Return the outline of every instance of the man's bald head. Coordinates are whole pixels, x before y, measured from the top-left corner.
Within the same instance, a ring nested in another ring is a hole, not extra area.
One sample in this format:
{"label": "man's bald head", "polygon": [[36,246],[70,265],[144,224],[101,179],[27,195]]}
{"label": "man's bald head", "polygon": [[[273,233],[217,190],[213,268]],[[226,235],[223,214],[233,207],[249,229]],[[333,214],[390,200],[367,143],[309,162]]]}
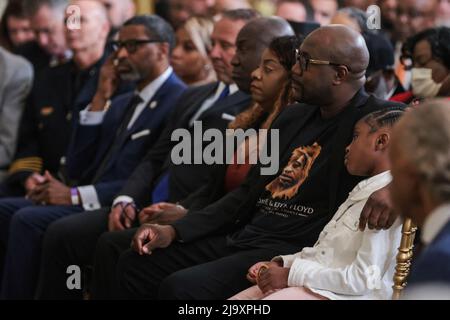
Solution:
{"label": "man's bald head", "polygon": [[364,75],[369,63],[370,57],[368,49],[365,41],[361,34],[354,30],[346,26],[340,25],[328,25],[315,30],[305,39],[302,45],[302,51],[306,51],[313,57],[320,60],[326,60],[348,66],[354,75]]}
{"label": "man's bald head", "polygon": [[[110,26],[106,10],[101,3],[93,0],[71,0],[70,5],[79,8],[79,12],[81,16],[81,28],[71,28],[69,24],[66,29],[66,36],[69,47],[77,54],[77,52],[94,51],[103,52],[106,41],[110,28]],[[68,22],[73,19],[73,15],[78,13],[76,11],[72,12],[69,9],[66,16]]]}
{"label": "man's bald head", "polygon": [[113,28],[119,28],[129,19],[135,15],[135,10],[136,10],[134,2],[131,0],[95,0],[103,4],[105,8],[110,22]]}
{"label": "man's bald head", "polygon": [[108,21],[108,17],[106,9],[102,3],[94,0],[71,0],[69,5],[77,6],[80,8],[82,17],[87,15],[94,16],[99,19],[99,23],[103,23]]}
{"label": "man's bald head", "polygon": [[[294,96],[298,101],[314,105],[322,106],[325,111],[333,114],[337,108],[341,107],[350,101],[355,94],[364,86],[366,80],[365,75],[369,62],[369,53],[364,38],[356,31],[346,26],[340,25],[328,25],[313,31],[303,42],[300,48],[299,62],[294,66],[292,74]],[[320,62],[312,60],[326,61]]]}
{"label": "man's bald head", "polygon": [[252,37],[265,44],[266,48],[274,38],[285,36],[294,35],[294,32],[289,23],[285,20],[281,18],[277,17],[263,17],[252,20],[248,23],[241,31],[238,37],[239,42],[239,37],[243,36],[247,37],[248,36]]}
{"label": "man's bald head", "polygon": [[233,79],[242,91],[250,92],[251,74],[259,65],[263,51],[267,48],[272,40],[279,37],[295,35],[294,32],[288,22],[278,17],[263,17],[252,20],[243,27],[238,36],[236,43],[237,51],[232,61],[233,69]]}

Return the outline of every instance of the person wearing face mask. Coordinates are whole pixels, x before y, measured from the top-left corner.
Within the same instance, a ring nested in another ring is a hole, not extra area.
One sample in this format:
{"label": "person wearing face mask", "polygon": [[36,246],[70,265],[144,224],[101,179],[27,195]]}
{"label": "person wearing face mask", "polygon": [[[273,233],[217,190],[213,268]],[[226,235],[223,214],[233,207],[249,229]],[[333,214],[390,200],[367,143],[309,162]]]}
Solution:
{"label": "person wearing face mask", "polygon": [[411,62],[409,66],[412,72],[412,91],[394,96],[391,100],[408,103],[412,101],[416,98],[421,99],[437,97],[450,97],[450,28],[446,27],[440,27],[426,30],[413,36],[407,40],[403,47],[404,54],[402,60],[406,63],[409,59]]}
{"label": "person wearing face mask", "polygon": [[394,71],[395,54],[393,46],[385,35],[373,31],[368,28],[368,16],[366,12],[354,7],[347,7],[339,10],[331,20],[331,24],[342,24],[350,27],[361,33],[364,38],[370,54],[370,59],[366,74],[367,81],[365,87],[368,93],[370,93],[381,99],[387,100],[393,96],[405,91]]}

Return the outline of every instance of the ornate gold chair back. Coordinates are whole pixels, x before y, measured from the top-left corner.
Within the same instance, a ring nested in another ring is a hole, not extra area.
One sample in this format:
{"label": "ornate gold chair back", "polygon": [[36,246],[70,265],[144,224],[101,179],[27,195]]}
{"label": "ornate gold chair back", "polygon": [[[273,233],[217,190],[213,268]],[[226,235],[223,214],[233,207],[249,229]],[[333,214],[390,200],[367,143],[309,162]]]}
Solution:
{"label": "ornate gold chair back", "polygon": [[405,219],[402,229],[402,235],[400,245],[397,256],[397,260],[394,277],[393,295],[392,299],[397,300],[400,298],[401,294],[407,283],[407,278],[409,274],[413,255],[414,241],[415,236],[417,228],[410,219]]}

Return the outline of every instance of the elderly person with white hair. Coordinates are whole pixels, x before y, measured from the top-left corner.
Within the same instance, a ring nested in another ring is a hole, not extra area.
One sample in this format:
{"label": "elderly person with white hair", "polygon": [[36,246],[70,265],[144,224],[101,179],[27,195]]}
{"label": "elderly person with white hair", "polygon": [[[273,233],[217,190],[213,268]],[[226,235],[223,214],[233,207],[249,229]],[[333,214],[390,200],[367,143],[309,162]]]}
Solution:
{"label": "elderly person with white hair", "polygon": [[213,30],[214,24],[211,19],[202,17],[192,17],[182,26],[177,30],[176,35],[177,44],[172,54],[172,60],[171,62],[176,74],[188,85],[202,85],[216,81],[216,75],[208,55],[212,48],[211,41],[211,35]]}
{"label": "elderly person with white hair", "polygon": [[394,130],[391,151],[390,149],[391,169],[393,180],[391,187],[392,199],[397,210],[403,215],[410,218],[421,229],[421,240],[425,246],[421,254],[414,261],[407,289],[413,290],[424,285],[441,286],[450,286],[450,102],[447,98],[440,100],[433,100],[420,105],[417,109],[407,113]]}

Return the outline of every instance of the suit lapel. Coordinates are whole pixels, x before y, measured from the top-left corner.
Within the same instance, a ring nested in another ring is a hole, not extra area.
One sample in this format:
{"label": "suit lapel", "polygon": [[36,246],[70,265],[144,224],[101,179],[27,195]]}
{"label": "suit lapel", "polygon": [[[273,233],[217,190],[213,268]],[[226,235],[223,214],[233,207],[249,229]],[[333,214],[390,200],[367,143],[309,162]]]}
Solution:
{"label": "suit lapel", "polygon": [[202,90],[200,90],[196,96],[194,98],[194,103],[190,106],[187,109],[183,114],[179,121],[180,127],[185,127],[185,128],[189,127],[189,123],[191,119],[201,106],[203,105],[204,101],[213,95],[217,89],[219,83],[215,83],[206,87]]}
{"label": "suit lapel", "polygon": [[107,115],[105,115],[105,122],[103,125],[109,133],[112,138],[108,140],[110,143],[102,143],[102,148],[97,152],[101,155],[100,159],[102,159],[110,148],[112,147],[112,145],[118,141],[122,141],[122,139],[116,136],[119,129],[121,125],[122,119],[124,119],[125,115],[130,104],[134,96],[134,92],[127,94],[130,96],[125,100],[124,100],[122,105],[113,106],[108,112],[113,112],[115,113],[112,118],[113,124],[112,126],[107,119]]}
{"label": "suit lapel", "polygon": [[141,113],[136,120],[132,127],[128,130],[127,130],[123,140],[121,140],[122,143],[144,126],[149,127],[153,126],[147,122],[153,122],[156,118],[154,115],[158,114],[161,110],[167,107],[161,103],[169,92],[168,90],[170,85],[175,82],[175,76],[173,72],[171,75],[158,90],[144,108]]}
{"label": "suit lapel", "polygon": [[53,79],[54,81],[53,83],[55,88],[55,92],[65,92],[68,94],[60,95],[56,95],[57,97],[61,97],[62,101],[57,103],[61,103],[61,112],[64,114],[70,113],[72,110],[74,101],[70,100],[76,98],[72,96],[72,84],[71,86],[74,65],[73,62],[69,62],[64,65],[54,68],[58,68],[58,72],[60,76],[56,76],[56,72]]}
{"label": "suit lapel", "polygon": [[220,100],[215,103],[207,110],[202,114],[198,120],[200,121],[208,117],[209,115],[214,114],[220,113],[221,111],[225,111],[231,106],[240,104],[245,101],[249,99],[248,95],[241,91],[237,91],[237,92],[225,98]]}
{"label": "suit lapel", "polygon": [[75,99],[73,107],[74,108],[73,112],[79,112],[78,107],[83,107],[88,103],[90,102],[91,98],[94,94],[94,92],[96,88],[98,80],[97,75],[98,71],[96,66],[91,71],[90,70],[91,74],[88,79],[83,85],[79,93]]}

